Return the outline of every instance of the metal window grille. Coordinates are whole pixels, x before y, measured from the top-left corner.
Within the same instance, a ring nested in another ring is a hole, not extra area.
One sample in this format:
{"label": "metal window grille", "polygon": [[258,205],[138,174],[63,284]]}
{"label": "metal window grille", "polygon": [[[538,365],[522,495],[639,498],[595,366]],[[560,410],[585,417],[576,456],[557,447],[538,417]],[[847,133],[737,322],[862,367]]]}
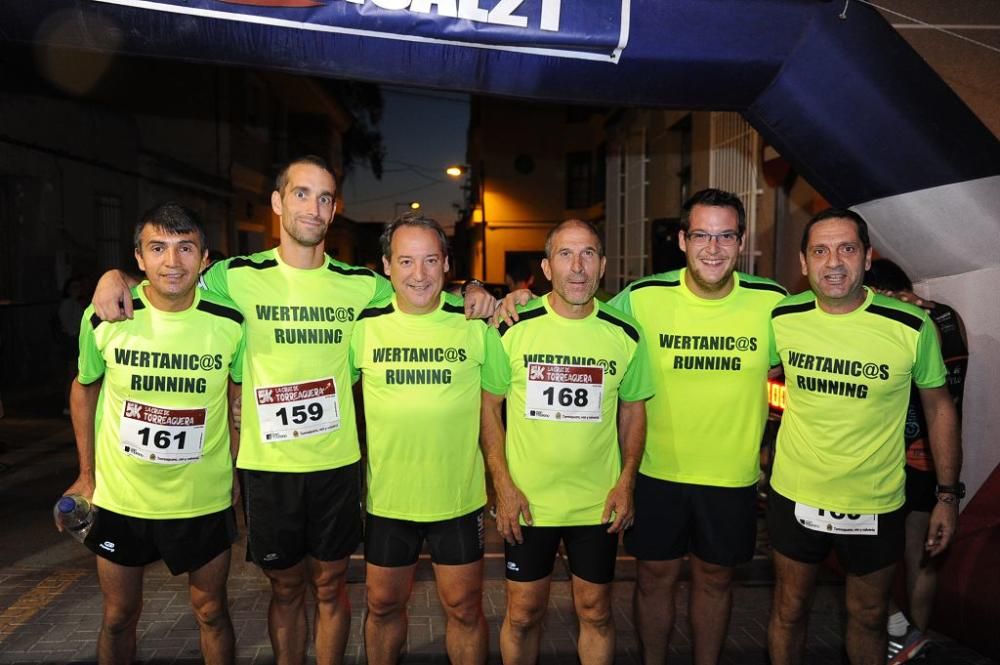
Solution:
{"label": "metal window grille", "polygon": [[121,202],[120,197],[101,195],[95,197],[95,211],[97,246],[97,254],[101,267],[105,269],[118,267],[122,265],[123,255],[123,232],[121,222]]}
{"label": "metal window grille", "polygon": [[647,153],[646,132],[643,128],[629,133],[622,142],[609,146],[607,168],[606,225],[606,236],[605,249],[608,261],[605,282],[607,288],[612,291],[619,291],[630,282],[645,274],[648,255],[648,222],[646,211],[648,184],[646,179]]}
{"label": "metal window grille", "polygon": [[607,152],[605,211],[605,252],[607,260],[605,275],[605,287],[612,291],[620,291],[622,270],[621,259],[621,221],[623,217],[624,199],[624,158],[624,146],[617,142],[609,145]]}
{"label": "metal window grille", "polygon": [[760,148],[759,135],[739,114],[728,112],[711,112],[709,186],[735,193],[741,199],[746,210],[747,224],[744,245],[738,264],[738,270],[748,273],[754,273],[758,254],[756,247],[757,199],[760,193],[759,182],[758,156]]}

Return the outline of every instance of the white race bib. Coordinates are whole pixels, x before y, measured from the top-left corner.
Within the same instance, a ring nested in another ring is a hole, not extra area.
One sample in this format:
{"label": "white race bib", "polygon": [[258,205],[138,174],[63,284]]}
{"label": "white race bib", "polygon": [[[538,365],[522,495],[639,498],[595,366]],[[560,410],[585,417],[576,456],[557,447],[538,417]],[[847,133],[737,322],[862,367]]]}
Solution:
{"label": "white race bib", "polygon": [[878,535],[878,514],[849,514],[820,509],[796,502],[795,507],[795,515],[799,523],[806,528],[816,531],[841,535]]}
{"label": "white race bib", "polygon": [[530,419],[599,422],[601,418],[604,370],[598,366],[580,366],[539,363],[529,363],[527,370],[526,401],[525,416]]}
{"label": "white race bib", "polygon": [[255,397],[262,440],[266,442],[284,441],[338,430],[340,425],[340,413],[335,381],[332,377],[308,382],[255,388]]}
{"label": "white race bib", "polygon": [[206,408],[184,409],[160,407],[126,400],[120,422],[119,434],[122,452],[127,455],[160,464],[183,464],[195,462],[201,459],[203,451],[206,417]]}

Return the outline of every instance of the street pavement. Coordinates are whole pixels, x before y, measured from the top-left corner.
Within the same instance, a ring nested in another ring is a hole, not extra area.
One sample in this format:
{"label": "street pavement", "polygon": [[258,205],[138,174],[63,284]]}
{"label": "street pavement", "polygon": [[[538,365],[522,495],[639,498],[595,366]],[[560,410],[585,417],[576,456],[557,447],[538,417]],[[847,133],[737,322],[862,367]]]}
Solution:
{"label": "street pavement", "polygon": [[[0,420],[0,567],[0,664],[94,664],[95,642],[101,619],[101,599],[92,555],[76,542],[56,532],[51,521],[51,505],[76,476],[76,455],[68,420],[44,411],[24,409]],[[146,573],[143,613],[138,630],[138,659],[145,665],[200,663],[198,629],[189,609],[186,578],[170,576],[162,564],[154,564]],[[724,665],[766,665],[766,627],[773,589],[765,533],[761,529],[757,558],[739,571],[731,623],[722,661]],[[266,579],[246,561],[242,538],[234,548],[229,584],[230,607],[237,638],[237,662],[244,665],[273,663],[265,622],[269,595]],[[410,623],[404,663],[444,663],[444,620],[433,584],[429,561],[422,557],[409,608]],[[843,585],[834,574],[825,574],[817,590],[807,644],[809,665],[839,665],[845,662],[842,639],[844,624]],[[547,664],[577,663],[575,619],[565,561],[558,561],[546,619],[540,662]],[[614,609],[618,663],[639,664],[631,607],[635,562],[621,553],[614,589]],[[502,544],[493,529],[488,529],[484,609],[490,629],[490,663],[500,663],[498,637],[505,605]],[[355,553],[348,576],[353,618],[346,662],[363,664],[362,613],[364,605],[363,558]],[[928,665],[989,665],[994,662],[938,634],[936,643],[919,662]],[[691,636],[682,588],[673,640],[671,664],[691,662]]]}

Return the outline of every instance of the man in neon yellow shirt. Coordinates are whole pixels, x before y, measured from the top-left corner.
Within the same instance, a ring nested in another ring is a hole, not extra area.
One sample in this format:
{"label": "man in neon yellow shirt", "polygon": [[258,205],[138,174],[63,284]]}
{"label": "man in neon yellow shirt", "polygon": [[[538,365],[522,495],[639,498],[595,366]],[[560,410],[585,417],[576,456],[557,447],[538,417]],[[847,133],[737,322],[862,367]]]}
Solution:
{"label": "man in neon yellow shirt", "polygon": [[[214,263],[202,277],[208,289],[232,299],[246,318],[246,351],[242,404],[241,445],[238,458],[248,530],[247,552],[271,581],[272,596],[268,616],[272,648],[279,665],[299,665],[305,661],[309,633],[306,612],[306,592],[311,586],[315,593],[314,645],[319,665],[342,662],[351,620],[345,577],[350,557],[361,539],[358,478],[360,458],[348,355],[351,334],[361,310],[391,294],[390,282],[370,270],[347,265],[325,255],[325,239],[336,210],[336,181],[323,159],[311,155],[290,162],[278,174],[271,197],[272,212],[280,218],[280,245],[275,249]],[[130,316],[129,301],[120,302],[125,276],[115,271],[103,277],[93,300],[101,318]],[[493,298],[480,289],[465,302],[466,313],[478,317],[493,313]]]}
{"label": "man in neon yellow shirt", "polygon": [[946,385],[946,373],[935,328],[924,310],[865,289],[862,279],[872,260],[867,223],[854,211],[833,209],[819,213],[805,225],[799,260],[812,290],[782,300],[772,312],[776,357],[783,365],[789,397],[777,440],[768,509],[768,531],[774,551],[776,586],[769,628],[769,654],[774,665],[803,663],[806,625],[818,566],[834,549],[846,573],[846,651],[852,664],[885,662],[887,609],[894,570],[903,553],[905,527],[904,494],[904,429],[911,382],[917,386],[925,410],[930,444],[938,470],[937,503],[931,514],[925,549],[931,557],[942,553],[956,532],[959,500],[965,491],[959,480],[961,453],[955,407]]}
{"label": "man in neon yellow shirt", "polygon": [[197,289],[198,274],[207,256],[203,232],[188,210],[169,202],[147,213],[135,230],[135,257],[148,278],[131,292],[135,318],[121,323],[104,323],[88,308],[81,323],[79,372],[71,387],[71,411],[80,462],[80,476],[65,494],[82,494],[100,509],[84,542],[97,556],[97,570],[104,600],[104,615],[97,648],[100,665],[132,664],[136,649],[136,627],[142,610],[142,582],[145,565],[162,558],[173,574],[188,573],[191,601],[201,634],[202,655],[206,663],[217,665],[234,663],[234,637],[226,595],[231,545],[237,534],[232,506],[235,496],[229,422],[229,379],[241,380],[243,347],[242,316],[231,302]]}
{"label": "man in neon yellow shirt", "polygon": [[625,549],[636,557],[635,618],[645,664],[658,665],[666,661],[675,613],[675,597],[684,558],[688,556],[692,578],[688,603],[695,665],[717,664],[725,640],[732,602],[732,580],[735,566],[750,561],[755,549],[757,518],[756,486],[759,474],[759,451],[767,413],[765,386],[769,365],[770,310],[787,292],[773,281],[735,272],[746,227],[744,206],[737,196],[714,188],[696,192],[683,206],[679,243],[686,256],[686,268],[636,280],[609,303],[636,318],[647,334],[645,339],[653,365],[656,394],[649,402],[647,442],[636,483],[636,525],[625,533]]}
{"label": "man in neon yellow shirt", "polygon": [[[503,352],[488,358],[483,380],[483,446],[497,492],[497,524],[506,541],[507,610],[501,631],[501,651],[504,663],[516,665],[536,662],[555,555],[561,540],[567,549],[576,610],[580,621],[578,653],[583,664],[614,662],[615,633],[611,612],[611,589],[619,532],[631,525],[633,488],[645,436],[645,400],[654,394],[648,359],[638,324],[630,317],[593,299],[606,264],[600,237],[591,225],[575,219],[557,225],[547,237],[542,267],[554,290],[520,308],[517,324],[500,326]],[[507,397],[507,429],[505,433],[500,410]]]}
{"label": "man in neon yellow shirt", "polygon": [[448,267],[447,237],[436,221],[411,213],[395,221],[382,235],[383,265],[396,294],[362,311],[351,342],[352,367],[362,376],[367,433],[367,508],[365,546],[368,611],[365,622],[366,660],[373,665],[392,665],[399,661],[407,630],[406,608],[421,547],[426,540],[447,620],[445,638],[449,661],[456,665],[479,665],[487,660],[488,632],[482,609],[485,486],[483,461],[479,446],[481,375],[487,356],[499,352],[499,334],[483,321],[465,319],[460,298],[441,292]]}

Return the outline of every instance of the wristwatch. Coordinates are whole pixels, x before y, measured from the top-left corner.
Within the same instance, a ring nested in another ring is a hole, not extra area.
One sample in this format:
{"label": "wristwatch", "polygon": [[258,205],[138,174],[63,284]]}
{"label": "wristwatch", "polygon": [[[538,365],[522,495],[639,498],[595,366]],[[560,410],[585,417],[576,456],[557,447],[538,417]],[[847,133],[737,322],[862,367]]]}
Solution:
{"label": "wristwatch", "polygon": [[485,288],[484,284],[480,281],[476,279],[470,279],[463,284],[461,288],[461,293],[463,297],[466,295],[467,289],[471,286],[476,286],[482,289],[486,289]]}
{"label": "wristwatch", "polygon": [[966,488],[964,483],[960,481],[952,485],[937,485],[936,490],[936,494],[938,501],[945,503],[956,503],[965,497],[966,493]]}

